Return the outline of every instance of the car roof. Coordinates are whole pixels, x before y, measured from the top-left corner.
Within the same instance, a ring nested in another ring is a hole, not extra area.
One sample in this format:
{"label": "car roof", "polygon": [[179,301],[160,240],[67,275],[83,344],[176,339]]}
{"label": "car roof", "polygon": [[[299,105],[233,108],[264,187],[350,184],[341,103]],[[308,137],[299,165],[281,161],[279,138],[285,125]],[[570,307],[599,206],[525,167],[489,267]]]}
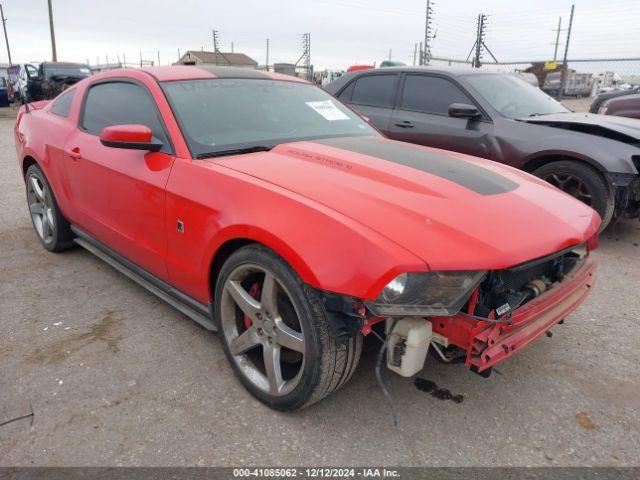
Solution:
{"label": "car roof", "polygon": [[42,65],[46,66],[50,66],[50,65],[54,66],[69,67],[87,67],[87,64],[71,62],[51,62],[45,61],[47,62],[42,62]]}
{"label": "car roof", "polygon": [[303,83],[310,83],[305,80],[300,78],[274,72],[258,70],[250,68],[229,67],[221,66],[197,66],[175,65],[176,66],[156,67],[147,67],[139,70],[147,73],[152,76],[159,82],[187,80],[223,78],[250,79],[264,79],[279,80]]}
{"label": "car roof", "polygon": [[399,66],[395,67],[388,67],[365,70],[353,72],[350,72],[353,76],[362,75],[369,73],[400,72],[406,73],[408,72],[419,73],[421,72],[438,73],[451,76],[464,75],[476,75],[499,74],[506,74],[503,72],[490,71],[467,67],[445,67],[423,66]]}

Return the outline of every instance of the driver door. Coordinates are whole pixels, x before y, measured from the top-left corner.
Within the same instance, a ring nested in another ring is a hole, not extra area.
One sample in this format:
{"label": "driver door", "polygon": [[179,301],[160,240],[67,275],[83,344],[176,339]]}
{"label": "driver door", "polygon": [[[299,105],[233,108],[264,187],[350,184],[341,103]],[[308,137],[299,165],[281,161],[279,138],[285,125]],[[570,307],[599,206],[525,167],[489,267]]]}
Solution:
{"label": "driver door", "polygon": [[[136,82],[118,80],[93,84],[87,91],[81,111],[78,128],[68,138],[65,149],[66,159],[65,164],[70,196],[78,226],[99,241],[137,265],[163,279],[167,279],[166,258],[165,210],[165,188],[174,159],[170,142],[154,100],[147,88]],[[122,124],[139,124],[148,126],[155,137],[163,143],[162,149],[157,152],[108,147],[101,144],[99,136],[104,127]]]}
{"label": "driver door", "polygon": [[493,131],[493,124],[482,118],[475,119],[455,118],[448,115],[449,106],[454,103],[470,104],[475,106],[475,102],[456,84],[447,78],[433,75],[414,74],[407,74],[403,76],[400,98],[391,118],[390,129],[390,138],[397,140],[464,153],[490,159]]}

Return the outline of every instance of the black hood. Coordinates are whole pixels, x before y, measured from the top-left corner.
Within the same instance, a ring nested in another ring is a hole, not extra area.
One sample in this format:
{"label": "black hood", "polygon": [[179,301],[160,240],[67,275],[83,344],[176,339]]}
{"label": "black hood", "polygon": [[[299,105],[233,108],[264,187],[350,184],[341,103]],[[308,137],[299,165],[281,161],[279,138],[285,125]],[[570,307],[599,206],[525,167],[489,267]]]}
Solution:
{"label": "black hood", "polygon": [[521,121],[589,134],[607,138],[636,146],[640,146],[640,120],[625,117],[615,116],[600,115],[588,113],[559,113],[518,119]]}

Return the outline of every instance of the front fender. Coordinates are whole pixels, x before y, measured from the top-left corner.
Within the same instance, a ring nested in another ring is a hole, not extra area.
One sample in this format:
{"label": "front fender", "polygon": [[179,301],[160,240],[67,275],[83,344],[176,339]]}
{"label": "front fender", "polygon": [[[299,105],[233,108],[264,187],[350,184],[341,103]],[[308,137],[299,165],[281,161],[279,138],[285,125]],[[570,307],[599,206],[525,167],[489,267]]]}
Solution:
{"label": "front fender", "polygon": [[[428,269],[425,263],[407,250],[356,221],[304,197],[267,182],[210,162],[176,159],[167,186],[167,216],[168,274],[172,284],[203,303],[211,301],[211,287],[209,283],[212,260],[220,247],[231,239],[247,239],[266,245],[285,259],[306,283],[320,289],[364,299],[374,299],[384,285],[400,273],[407,271],[424,271]],[[176,221],[183,221],[184,233],[177,232]]]}
{"label": "front fender", "polygon": [[211,271],[213,262],[216,256],[220,251],[221,247],[228,242],[236,240],[246,240],[262,244],[274,251],[284,259],[298,274],[305,282],[315,286],[321,284],[312,269],[302,257],[298,254],[296,250],[283,239],[264,229],[254,225],[242,224],[228,226],[213,236],[204,251],[204,257],[209,259],[209,266],[208,270]]}
{"label": "front fender", "polygon": [[507,122],[500,122],[499,127],[504,137],[508,139],[512,149],[512,154],[521,158],[519,167],[529,170],[528,166],[534,165],[536,160],[545,157],[570,157],[584,162],[604,173],[638,173],[631,158],[639,153],[638,148],[628,144],[600,136],[548,126],[511,120]]}

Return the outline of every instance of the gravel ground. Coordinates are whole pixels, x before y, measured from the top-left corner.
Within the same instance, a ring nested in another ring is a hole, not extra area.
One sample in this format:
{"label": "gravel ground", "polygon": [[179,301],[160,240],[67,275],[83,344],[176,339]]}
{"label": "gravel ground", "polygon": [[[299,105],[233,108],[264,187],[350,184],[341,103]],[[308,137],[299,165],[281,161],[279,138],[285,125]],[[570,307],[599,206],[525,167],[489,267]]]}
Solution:
{"label": "gravel ground", "polygon": [[567,98],[562,100],[562,102],[566,107],[575,112],[588,112],[589,107],[593,100],[593,98],[586,97],[577,99],[573,98]]}
{"label": "gravel ground", "polygon": [[605,466],[639,465],[640,453],[640,330],[637,323],[640,310],[640,222],[623,222],[603,236],[597,256],[601,262],[597,287],[586,303],[548,338],[544,338],[499,367],[499,373],[485,380],[459,365],[443,365],[430,358],[420,376],[465,397],[461,403],[440,400],[416,389],[410,380],[384,373],[401,415],[400,427],[395,429],[373,372],[375,354],[366,353],[352,380],[341,391],[306,410],[291,414],[275,413],[252,399],[235,380],[216,338],[82,249],[51,255],[40,247],[28,216],[12,138],[12,119],[0,118],[0,404],[0,423],[33,412],[33,416],[0,426],[0,466],[135,465],[325,465],[546,466],[550,465]]}

